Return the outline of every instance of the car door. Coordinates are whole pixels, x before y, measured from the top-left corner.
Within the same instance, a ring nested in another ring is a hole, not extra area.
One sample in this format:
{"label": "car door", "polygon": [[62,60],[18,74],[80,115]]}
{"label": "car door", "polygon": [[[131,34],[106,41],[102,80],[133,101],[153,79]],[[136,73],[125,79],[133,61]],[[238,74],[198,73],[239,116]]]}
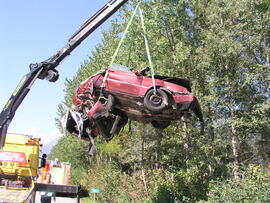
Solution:
{"label": "car door", "polygon": [[139,95],[143,78],[144,77],[140,75],[138,76],[136,75],[132,72],[126,72],[118,70],[110,69],[109,71],[109,75],[107,81],[107,86],[106,88],[110,91],[112,91],[125,94],[134,95],[136,96]]}
{"label": "car door", "polygon": [[163,87],[164,85],[164,81],[156,79],[154,79],[154,83],[153,84],[153,80],[151,76],[144,76],[142,80],[141,86],[144,87],[140,89],[140,93],[138,94],[143,95],[145,95],[146,92],[155,85],[155,86],[159,87]]}

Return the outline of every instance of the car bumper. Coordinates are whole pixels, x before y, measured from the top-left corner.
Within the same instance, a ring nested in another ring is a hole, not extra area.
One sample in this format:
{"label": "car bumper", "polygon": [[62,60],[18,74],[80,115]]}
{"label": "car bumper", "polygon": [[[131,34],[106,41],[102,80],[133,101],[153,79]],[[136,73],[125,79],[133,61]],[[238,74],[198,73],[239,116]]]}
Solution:
{"label": "car bumper", "polygon": [[179,103],[192,102],[193,101],[195,97],[193,95],[187,94],[175,94],[174,93],[173,98],[175,102],[175,103]]}
{"label": "car bumper", "polygon": [[176,108],[179,111],[183,111],[191,109],[199,119],[202,123],[203,121],[203,116],[200,105],[196,97],[192,95],[181,95],[177,94],[173,96],[175,102]]}

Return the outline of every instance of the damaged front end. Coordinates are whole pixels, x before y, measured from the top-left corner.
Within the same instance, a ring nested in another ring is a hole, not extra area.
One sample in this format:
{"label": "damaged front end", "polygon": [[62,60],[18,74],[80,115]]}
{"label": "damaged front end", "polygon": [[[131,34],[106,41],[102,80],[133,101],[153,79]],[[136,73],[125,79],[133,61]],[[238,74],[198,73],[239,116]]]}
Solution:
{"label": "damaged front end", "polygon": [[68,132],[73,135],[77,137],[82,138],[83,134],[84,122],[83,117],[82,119],[81,114],[71,109],[69,109],[66,113],[62,119],[62,123],[61,123],[65,134]]}
{"label": "damaged front end", "polygon": [[94,143],[94,137],[101,136],[107,141],[111,140],[114,136],[119,133],[122,128],[126,125],[128,119],[126,115],[120,112],[116,111],[112,112],[108,110],[108,102],[104,104],[99,101],[97,101],[90,110],[83,114],[73,109],[69,109],[65,115],[62,119],[62,125],[65,133],[69,132],[70,134],[90,142],[89,149],[89,155],[93,155]]}
{"label": "damaged front end", "polygon": [[89,119],[83,119],[83,118],[80,113],[72,109],[69,109],[66,113],[62,119],[62,126],[65,134],[68,132],[72,135],[90,142],[89,143],[88,155],[91,156],[93,155],[95,148],[94,137],[95,139],[96,135],[95,131],[91,126],[89,122]]}

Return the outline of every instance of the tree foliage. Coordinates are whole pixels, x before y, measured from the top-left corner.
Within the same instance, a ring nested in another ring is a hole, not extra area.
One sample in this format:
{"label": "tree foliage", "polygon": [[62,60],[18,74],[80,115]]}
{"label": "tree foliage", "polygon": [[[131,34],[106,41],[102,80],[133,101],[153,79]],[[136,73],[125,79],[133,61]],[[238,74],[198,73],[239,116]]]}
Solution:
{"label": "tree foliage", "polygon": [[243,173],[244,177],[240,180],[230,179],[225,182],[217,184],[216,182],[211,183],[207,202],[229,202],[240,203],[245,202],[264,203],[269,202],[270,186],[269,181],[265,175],[258,166],[254,165],[250,165],[248,169]]}
{"label": "tree foliage", "polygon": [[[250,173],[249,165],[256,164],[267,170],[270,162],[270,104],[269,100],[270,96],[269,86],[270,80],[269,60],[270,44],[269,9],[259,10],[258,6],[268,2],[241,0],[236,1],[222,0],[215,1],[203,0],[186,1],[182,0],[157,0],[141,2],[143,9],[151,53],[157,74],[190,79],[193,91],[200,101],[205,119],[206,127],[205,134],[201,136],[196,125],[185,127],[183,121],[175,121],[166,129],[161,131],[154,129],[149,125],[130,121],[120,134],[107,144],[101,139],[97,140],[98,153],[89,161],[86,156],[87,144],[70,136],[62,138],[54,148],[50,157],[57,157],[65,161],[70,161],[75,169],[84,168],[81,176],[76,179],[87,188],[100,187],[103,192],[97,198],[102,202],[173,202],[178,201],[193,202],[200,201],[219,202],[218,198],[234,200],[258,201],[264,198],[256,200],[262,194],[255,186],[269,193],[266,188],[267,182],[261,177],[260,173]],[[103,32],[103,38],[73,78],[66,81],[66,94],[64,103],[59,108],[59,115],[63,115],[63,106],[70,106],[74,90],[81,82],[97,71],[107,67],[137,2],[132,0],[127,7],[122,8],[116,19],[111,22],[111,28]],[[115,62],[137,69],[140,69],[148,65],[141,25],[139,18],[135,18]],[[236,200],[237,192],[231,191],[232,186],[244,194]],[[253,196],[246,200],[246,196]]]}

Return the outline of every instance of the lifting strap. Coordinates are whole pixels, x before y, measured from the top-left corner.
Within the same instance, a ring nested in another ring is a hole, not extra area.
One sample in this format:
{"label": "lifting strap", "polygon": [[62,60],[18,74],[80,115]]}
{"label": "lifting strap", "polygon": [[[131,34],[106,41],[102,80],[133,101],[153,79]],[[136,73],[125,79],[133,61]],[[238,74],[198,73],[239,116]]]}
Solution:
{"label": "lifting strap", "polygon": [[[147,55],[148,60],[151,72],[152,81],[154,89],[154,94],[156,94],[156,88],[154,76],[155,75],[154,66],[151,58],[150,51],[148,43],[146,29],[144,24],[144,20],[143,16],[142,11],[143,10],[139,9],[140,14],[140,18],[141,20],[145,43]],[[125,37],[132,22],[134,17],[137,12],[138,9],[141,2],[139,2],[136,7],[129,21],[125,30],[115,51],[109,66],[110,67],[112,66],[117,55],[119,51]],[[101,93],[102,95],[102,91],[105,86],[106,81],[108,77],[109,72],[107,70],[103,79],[103,81],[101,87]]]}
{"label": "lifting strap", "polygon": [[156,94],[156,88],[154,76],[155,74],[154,70],[154,66],[151,58],[150,51],[148,43],[147,36],[146,27],[145,29],[143,14],[141,9],[139,9],[140,15],[142,26],[142,27],[144,34],[145,45],[146,47],[147,57],[148,59],[151,72],[152,81],[154,89],[154,94]]}
{"label": "lifting strap", "polygon": [[[130,20],[129,21],[125,30],[124,31],[123,36],[122,36],[118,45],[115,51],[109,66],[110,67],[112,66],[117,55],[119,51],[125,37],[131,24],[136,13],[138,9],[141,2],[139,2],[136,7],[132,15]],[[103,80],[101,87],[103,91],[104,86],[105,88],[105,83],[107,79],[109,71],[107,70],[105,75],[103,79]],[[101,92],[102,94],[102,90]]]}
{"label": "lifting strap", "polygon": [[139,2],[136,7],[132,15],[130,20],[129,21],[125,30],[122,37],[121,38],[116,50],[115,51],[114,55],[113,56],[110,64],[109,67],[111,67],[114,62],[115,59],[119,51],[125,37],[131,24],[136,13],[138,9],[141,2]]}

